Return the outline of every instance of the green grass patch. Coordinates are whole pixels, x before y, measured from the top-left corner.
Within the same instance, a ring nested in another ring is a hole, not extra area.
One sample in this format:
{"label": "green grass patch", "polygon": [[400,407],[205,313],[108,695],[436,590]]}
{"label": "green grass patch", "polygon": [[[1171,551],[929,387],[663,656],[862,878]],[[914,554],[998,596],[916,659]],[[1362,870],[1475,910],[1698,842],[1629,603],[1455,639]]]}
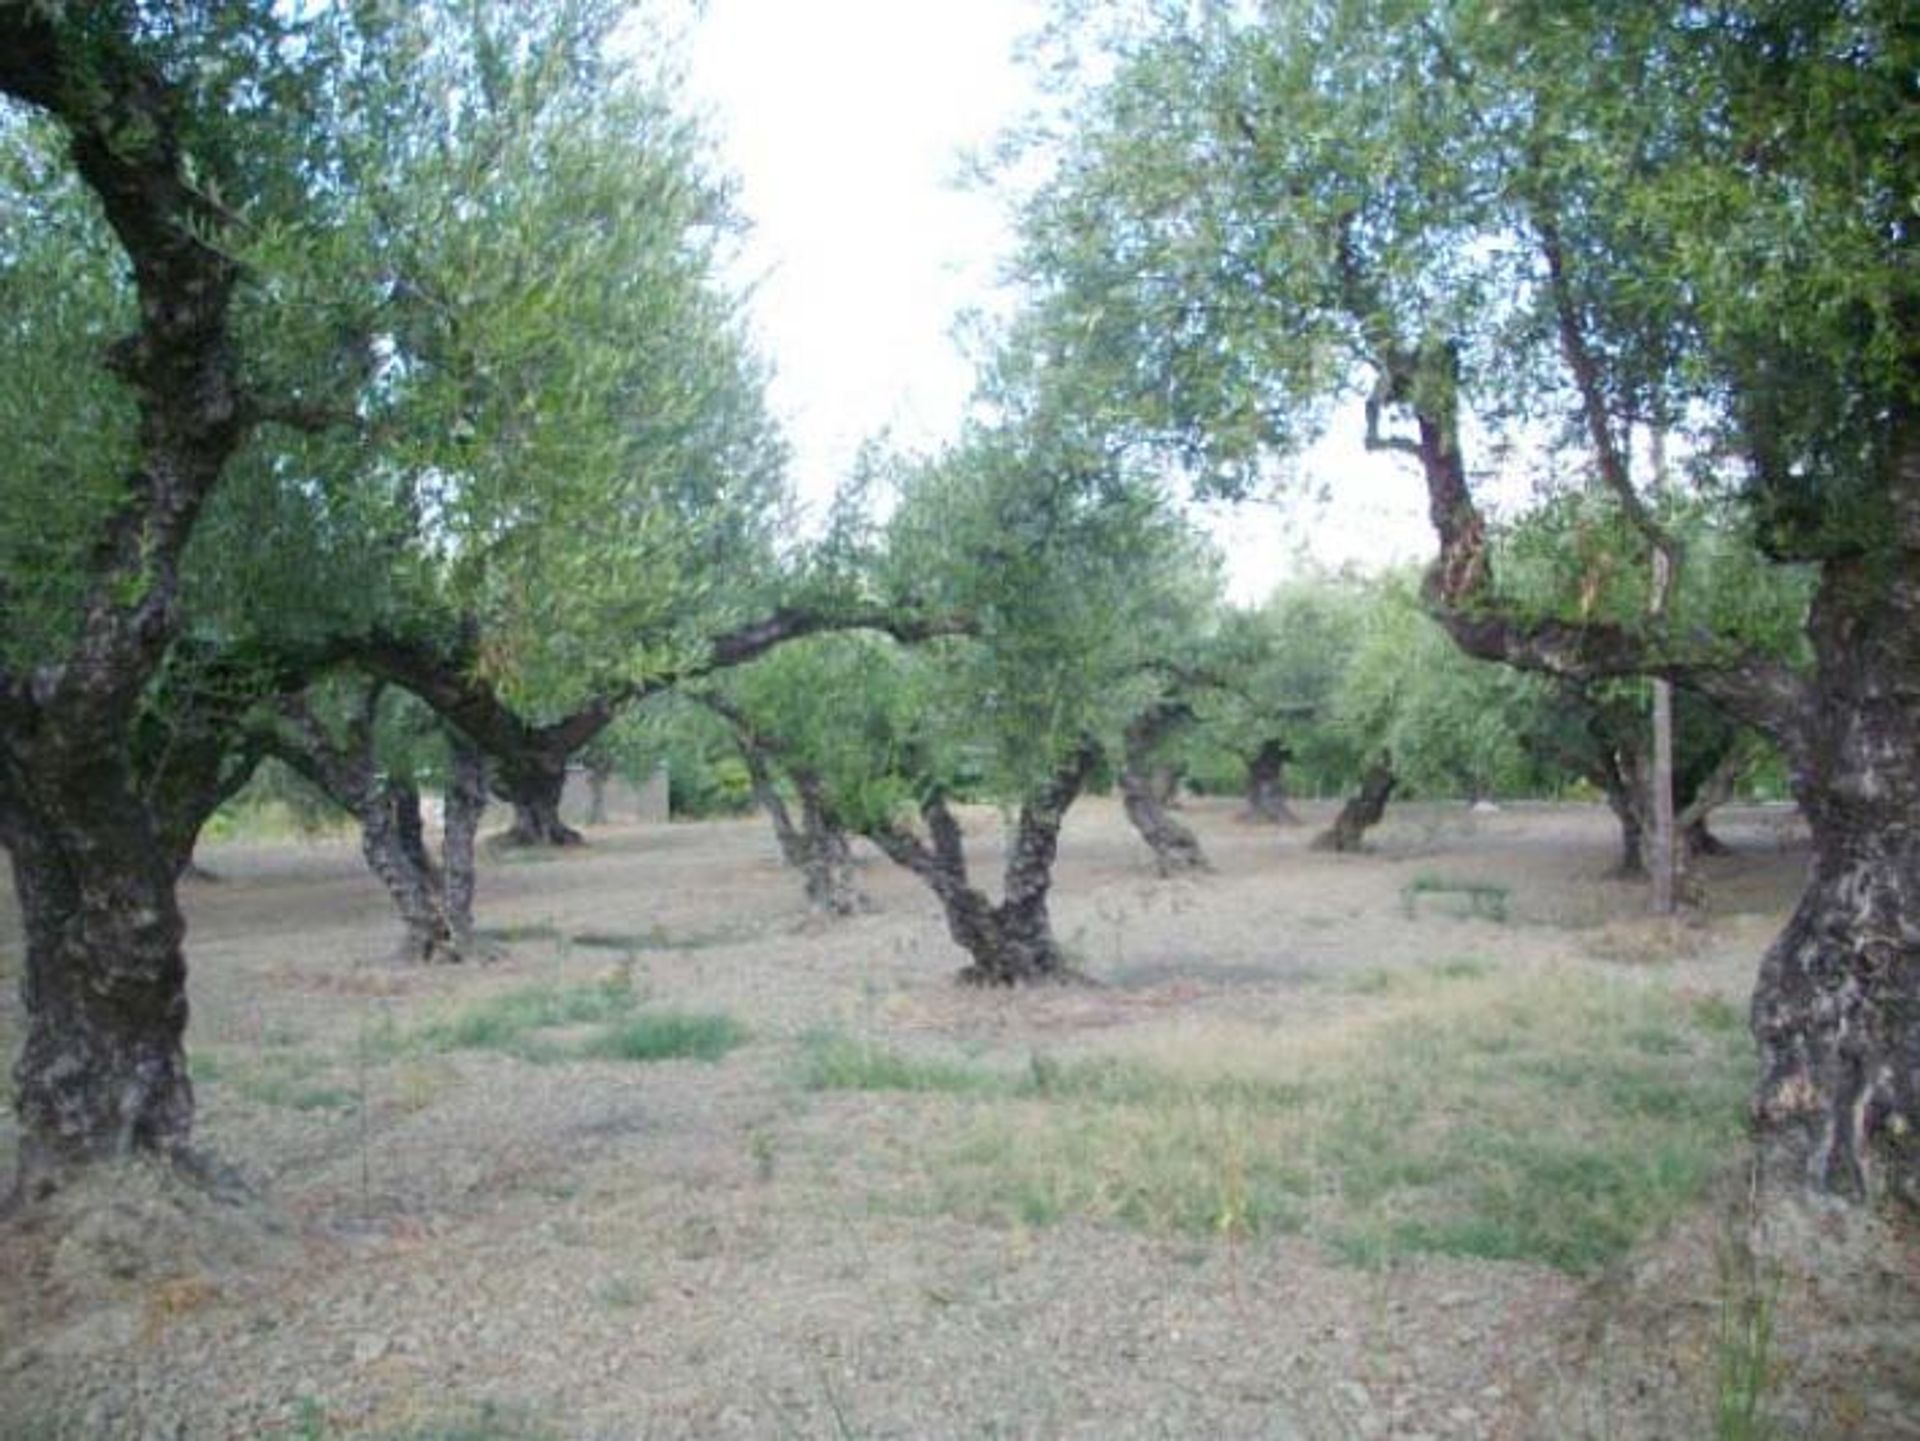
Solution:
{"label": "green grass patch", "polygon": [[1402,908],[1409,917],[1418,915],[1423,899],[1430,903],[1429,908],[1459,916],[1505,922],[1510,914],[1510,887],[1496,883],[1424,874],[1417,876],[1401,890]]}
{"label": "green grass patch", "polygon": [[656,1012],[637,1015],[609,1026],[583,1043],[578,1053],[589,1058],[641,1062],[681,1058],[716,1061],[746,1041],[748,1031],[731,1017],[719,1014],[693,1014],[673,1012]]}
{"label": "green grass patch", "polygon": [[274,1050],[241,1055],[230,1051],[196,1051],[190,1058],[190,1073],[196,1084],[219,1087],[254,1103],[299,1111],[349,1110],[360,1102],[356,1089],[334,1082],[327,1076],[328,1064],[321,1058],[302,1051]]}
{"label": "green grass patch", "polygon": [[961,1094],[1012,1094],[1012,1081],[977,1066],[936,1059],[910,1057],[894,1049],[832,1032],[814,1032],[803,1038],[800,1066],[800,1083],[809,1090],[937,1092]]}
{"label": "green grass patch", "polygon": [[592,985],[541,985],[503,992],[466,1005],[420,1027],[404,1031],[393,1026],[368,1036],[369,1051],[386,1059],[420,1052],[441,1053],[458,1050],[492,1050],[537,1063],[592,1059],[642,1062],[678,1058],[716,1060],[744,1042],[748,1033],[738,1022],[725,1015],[645,1011],[626,971]]}
{"label": "green grass patch", "polygon": [[816,1089],[921,1092],[951,1108],[915,1142],[915,1204],[990,1222],[1042,1225],[1072,1215],[1182,1234],[1248,1234],[1301,1228],[1353,1261],[1380,1262],[1411,1251],[1532,1261],[1587,1274],[1693,1204],[1716,1172],[1740,1152],[1751,1058],[1743,1035],[1663,989],[1591,974],[1499,973],[1476,967],[1397,972],[1391,993],[1361,1014],[1299,1031],[1184,1027],[1150,1058],[1120,1055],[1059,1061],[1033,1056],[1026,1067],[917,1057],[845,1036],[810,1037],[803,1052],[803,1080]]}

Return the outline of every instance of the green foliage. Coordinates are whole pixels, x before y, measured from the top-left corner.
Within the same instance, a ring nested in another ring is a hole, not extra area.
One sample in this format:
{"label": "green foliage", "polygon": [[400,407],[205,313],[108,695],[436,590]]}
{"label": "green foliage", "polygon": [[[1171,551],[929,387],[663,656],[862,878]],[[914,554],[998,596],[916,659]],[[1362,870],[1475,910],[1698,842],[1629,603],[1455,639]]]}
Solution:
{"label": "green foliage", "polygon": [[[246,638],[303,658],[373,628],[475,636],[479,668],[528,709],[544,713],[701,652],[712,629],[760,605],[785,504],[782,448],[766,411],[735,294],[719,280],[738,224],[701,132],[679,106],[676,77],[611,41],[626,7],[602,0],[191,9],[133,39],[178,87],[189,174],[233,224],[206,240],[235,252],[243,277],[234,302],[233,345],[249,396],[263,415],[200,515],[182,572],[188,629],[206,645]],[[15,361],[0,389],[0,436],[18,460],[0,481],[0,565],[8,590],[0,663],[55,655],[76,624],[104,516],[124,496],[134,457],[130,396],[100,362],[132,322],[132,289],[124,261],[45,122],[0,112],[0,212],[10,219],[0,258],[0,315]]]}

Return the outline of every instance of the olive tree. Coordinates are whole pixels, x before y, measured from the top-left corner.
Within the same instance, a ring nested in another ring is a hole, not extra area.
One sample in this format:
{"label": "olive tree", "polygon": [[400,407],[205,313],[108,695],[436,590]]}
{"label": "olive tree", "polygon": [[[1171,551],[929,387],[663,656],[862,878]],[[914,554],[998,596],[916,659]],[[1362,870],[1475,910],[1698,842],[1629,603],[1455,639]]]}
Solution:
{"label": "olive tree", "polygon": [[[1916,149],[1907,141],[1916,40],[1904,7],[1879,4],[1434,3],[1430,0],[1279,1],[1259,6],[1128,6],[1083,13],[1103,60],[1081,71],[1058,169],[1029,199],[1024,267],[1054,345],[1105,374],[1106,407],[1201,477],[1232,483],[1311,435],[1345,404],[1371,446],[1402,459],[1424,486],[1439,550],[1422,586],[1425,603],[1467,653],[1577,680],[1651,674],[1703,695],[1780,746],[1814,837],[1813,875],[1791,921],[1762,962],[1751,1019],[1763,1066],[1754,1106],[1770,1159],[1833,1191],[1920,1190],[1912,1137],[1920,1123],[1920,854],[1910,822],[1920,784],[1920,281],[1913,262]],[[1480,493],[1486,458],[1500,445],[1547,484],[1571,466],[1528,462],[1528,429],[1544,424],[1562,458],[1606,486],[1626,511],[1645,510],[1651,468],[1633,438],[1657,431],[1738,496],[1758,554],[1814,573],[1800,661],[1698,631],[1650,603],[1629,619],[1541,613],[1505,587]]]}
{"label": "olive tree", "polygon": [[14,363],[0,383],[0,427],[17,462],[0,485],[0,822],[27,928],[26,1039],[14,1071],[23,1181],[37,1189],[69,1165],[136,1150],[188,1157],[194,1104],[185,1066],[186,978],[175,876],[200,821],[256,755],[246,713],[298,693],[322,671],[394,635],[458,649],[469,679],[571,703],[586,676],[645,674],[683,651],[706,557],[730,543],[713,488],[767,494],[771,448],[728,294],[710,281],[729,223],[724,197],[664,86],[615,58],[607,43],[620,8],[593,0],[421,7],[122,4],[0,4],[0,203],[8,214],[0,287]]}

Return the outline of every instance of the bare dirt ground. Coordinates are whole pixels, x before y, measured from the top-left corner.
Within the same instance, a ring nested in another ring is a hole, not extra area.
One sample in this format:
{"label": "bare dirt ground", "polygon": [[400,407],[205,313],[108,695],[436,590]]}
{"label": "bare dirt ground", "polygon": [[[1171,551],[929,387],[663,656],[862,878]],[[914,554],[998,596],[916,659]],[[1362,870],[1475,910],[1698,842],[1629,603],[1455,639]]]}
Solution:
{"label": "bare dirt ground", "polygon": [[[1077,807],[1063,844],[1056,925],[1095,984],[1004,996],[955,987],[960,958],[919,884],[874,857],[861,870],[875,912],[838,924],[809,917],[760,820],[602,830],[577,854],[490,862],[482,874],[481,923],[505,937],[495,963],[418,971],[389,960],[396,923],[349,842],[208,847],[202,859],[221,879],[187,888],[201,1139],[251,1180],[257,1196],[229,1205],[131,1169],[0,1235],[0,1437],[468,1436],[1694,1437],[1714,1435],[1735,1325],[1759,1322],[1762,1389],[1778,1435],[1920,1436],[1920,1270],[1912,1233],[1885,1219],[1800,1209],[1774,1217],[1755,1239],[1764,1306],[1733,1307],[1727,1258],[1742,1194],[1737,1163],[1688,1211],[1597,1272],[1414,1251],[1359,1265],[1306,1230],[1168,1229],[1090,1214],[988,1214],[941,1202],[928,1159],[988,1101],[902,1089],[814,1090],[799,1080],[809,1036],[835,1034],[989,1067],[1181,1047],[1313,1046],[1385,1008],[1427,1005],[1392,976],[1471,960],[1476,976],[1567,974],[1743,1007],[1757,959],[1791,902],[1805,861],[1792,820],[1770,810],[1731,812],[1719,827],[1736,853],[1709,866],[1706,915],[1677,932],[1643,920],[1640,888],[1609,879],[1615,832],[1603,811],[1402,806],[1359,858],[1308,854],[1306,833],[1243,826],[1227,802],[1193,801],[1187,811],[1218,869],[1196,880],[1158,881],[1111,801]],[[629,987],[646,1008],[726,1015],[748,1038],[720,1059],[634,1063],[423,1042],[435,1023],[533,987]],[[1001,823],[985,810],[968,815],[977,875],[993,875]],[[1498,917],[1426,893],[1438,873],[1501,898]],[[4,970],[18,971],[17,922],[0,913]],[[20,1016],[9,984],[0,1030],[11,1050]],[[0,1122],[0,1168],[12,1169],[11,1120]]]}

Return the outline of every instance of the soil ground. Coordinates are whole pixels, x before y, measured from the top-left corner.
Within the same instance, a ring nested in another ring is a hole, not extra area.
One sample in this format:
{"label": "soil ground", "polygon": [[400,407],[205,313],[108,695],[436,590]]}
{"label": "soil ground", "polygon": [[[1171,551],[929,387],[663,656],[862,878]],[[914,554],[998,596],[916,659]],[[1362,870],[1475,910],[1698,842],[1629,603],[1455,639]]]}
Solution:
{"label": "soil ground", "polygon": [[[810,917],[759,819],[598,830],[580,851],[487,861],[479,919],[499,940],[492,963],[425,970],[394,963],[395,920],[348,839],[207,847],[200,859],[219,879],[186,886],[201,1139],[251,1183],[247,1199],[216,1201],[135,1167],[0,1232],[0,1437],[646,1437],[874,1436],[1459,1437],[1791,1435],[1920,1436],[1920,1260],[1904,1224],[1843,1210],[1783,1205],[1754,1226],[1736,1157],[1683,1209],[1598,1268],[1406,1246],[1364,1262],[1305,1226],[1170,1225],[1090,1208],[958,1203],[941,1170],[976,1125],[1043,1103],[922,1086],[819,1090],[803,1078],[822,1034],[990,1074],[1046,1076],[1086,1058],[1342,1045],[1377,1013],[1420,1024],[1419,972],[1587,979],[1743,1013],[1756,962],[1795,896],[1806,857],[1791,816],[1763,808],[1726,813],[1718,827],[1735,852],[1706,866],[1704,912],[1679,929],[1645,920],[1641,888],[1609,877],[1616,835],[1604,811],[1580,807],[1398,806],[1359,857],[1310,854],[1308,833],[1244,825],[1224,800],[1187,805],[1216,869],[1193,880],[1159,881],[1110,800],[1077,806],[1062,844],[1056,924],[1092,983],[1003,995],[955,986],[960,956],[919,883],[869,854],[860,875],[875,909],[844,923]],[[556,996],[630,995],[641,1010],[724,1016],[747,1036],[722,1057],[636,1064],[570,1049],[592,1023],[558,1018],[536,1048],[451,1039],[458,1016],[496,1014],[539,986]],[[993,875],[1001,821],[985,810],[966,817],[977,875]],[[1745,1393],[1775,1429],[1730,1430],[1725,1408]],[[0,968],[18,971],[17,920],[0,912]],[[21,1018],[8,984],[0,1035],[11,1049]],[[16,1136],[3,1120],[0,1167],[10,1171]]]}

